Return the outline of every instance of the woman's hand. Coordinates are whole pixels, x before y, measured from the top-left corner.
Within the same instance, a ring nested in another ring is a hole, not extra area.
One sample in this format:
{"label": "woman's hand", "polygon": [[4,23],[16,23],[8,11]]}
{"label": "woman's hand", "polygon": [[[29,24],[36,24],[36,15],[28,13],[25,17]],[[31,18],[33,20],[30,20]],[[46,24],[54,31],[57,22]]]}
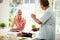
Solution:
{"label": "woman's hand", "polygon": [[33,19],[37,17],[36,16],[35,14],[31,14],[31,16]]}

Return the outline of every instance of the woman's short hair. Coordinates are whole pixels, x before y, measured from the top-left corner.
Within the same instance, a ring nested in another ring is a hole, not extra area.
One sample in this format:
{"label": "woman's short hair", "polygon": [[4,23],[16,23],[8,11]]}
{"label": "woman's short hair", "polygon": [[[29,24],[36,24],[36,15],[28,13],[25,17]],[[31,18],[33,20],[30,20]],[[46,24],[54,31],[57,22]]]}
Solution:
{"label": "woman's short hair", "polygon": [[49,6],[49,1],[47,0],[40,0],[40,2],[43,6],[47,7],[45,6]]}

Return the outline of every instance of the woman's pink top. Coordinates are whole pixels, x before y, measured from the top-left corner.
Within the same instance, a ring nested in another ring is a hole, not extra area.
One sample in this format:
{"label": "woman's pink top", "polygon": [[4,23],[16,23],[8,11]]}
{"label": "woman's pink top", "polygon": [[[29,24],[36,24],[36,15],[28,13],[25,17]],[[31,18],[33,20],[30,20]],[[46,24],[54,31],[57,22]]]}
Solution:
{"label": "woman's pink top", "polygon": [[14,29],[19,30],[23,30],[26,23],[26,20],[23,18],[22,17],[20,21],[19,19],[15,17],[14,19],[13,28]]}

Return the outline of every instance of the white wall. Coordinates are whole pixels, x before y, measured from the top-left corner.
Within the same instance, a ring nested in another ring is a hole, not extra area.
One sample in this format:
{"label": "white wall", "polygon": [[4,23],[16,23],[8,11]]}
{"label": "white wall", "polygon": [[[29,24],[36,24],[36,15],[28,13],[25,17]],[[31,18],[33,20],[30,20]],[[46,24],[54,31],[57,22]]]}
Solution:
{"label": "white wall", "polygon": [[7,24],[8,26],[8,19],[9,7],[8,9],[9,5],[9,0],[3,0],[3,3],[0,3],[0,23],[3,22]]}

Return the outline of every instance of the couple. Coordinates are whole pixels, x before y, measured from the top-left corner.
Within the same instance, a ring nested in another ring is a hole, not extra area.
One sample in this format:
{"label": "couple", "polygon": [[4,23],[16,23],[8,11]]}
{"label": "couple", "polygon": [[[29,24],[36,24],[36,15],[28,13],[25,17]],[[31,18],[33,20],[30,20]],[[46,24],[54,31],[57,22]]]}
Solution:
{"label": "couple", "polygon": [[[49,7],[49,1],[47,0],[40,0],[40,5],[43,11],[44,10],[45,11],[44,15],[39,19],[37,19],[35,14],[31,14],[32,19],[37,23],[40,25],[41,23],[41,27],[40,27],[38,36],[37,40],[55,40],[55,19],[56,21],[54,14],[54,13],[51,7]],[[14,23],[17,27],[17,29],[22,30],[23,30],[25,25],[26,21],[23,17],[22,19],[22,14],[21,10],[18,10],[18,17],[17,15],[14,19],[13,25]],[[19,18],[20,18],[20,19],[19,20]],[[18,26],[18,24],[19,24],[19,25]],[[19,27],[20,27],[20,28],[19,29]],[[12,27],[12,29],[13,29],[13,28]]]}

